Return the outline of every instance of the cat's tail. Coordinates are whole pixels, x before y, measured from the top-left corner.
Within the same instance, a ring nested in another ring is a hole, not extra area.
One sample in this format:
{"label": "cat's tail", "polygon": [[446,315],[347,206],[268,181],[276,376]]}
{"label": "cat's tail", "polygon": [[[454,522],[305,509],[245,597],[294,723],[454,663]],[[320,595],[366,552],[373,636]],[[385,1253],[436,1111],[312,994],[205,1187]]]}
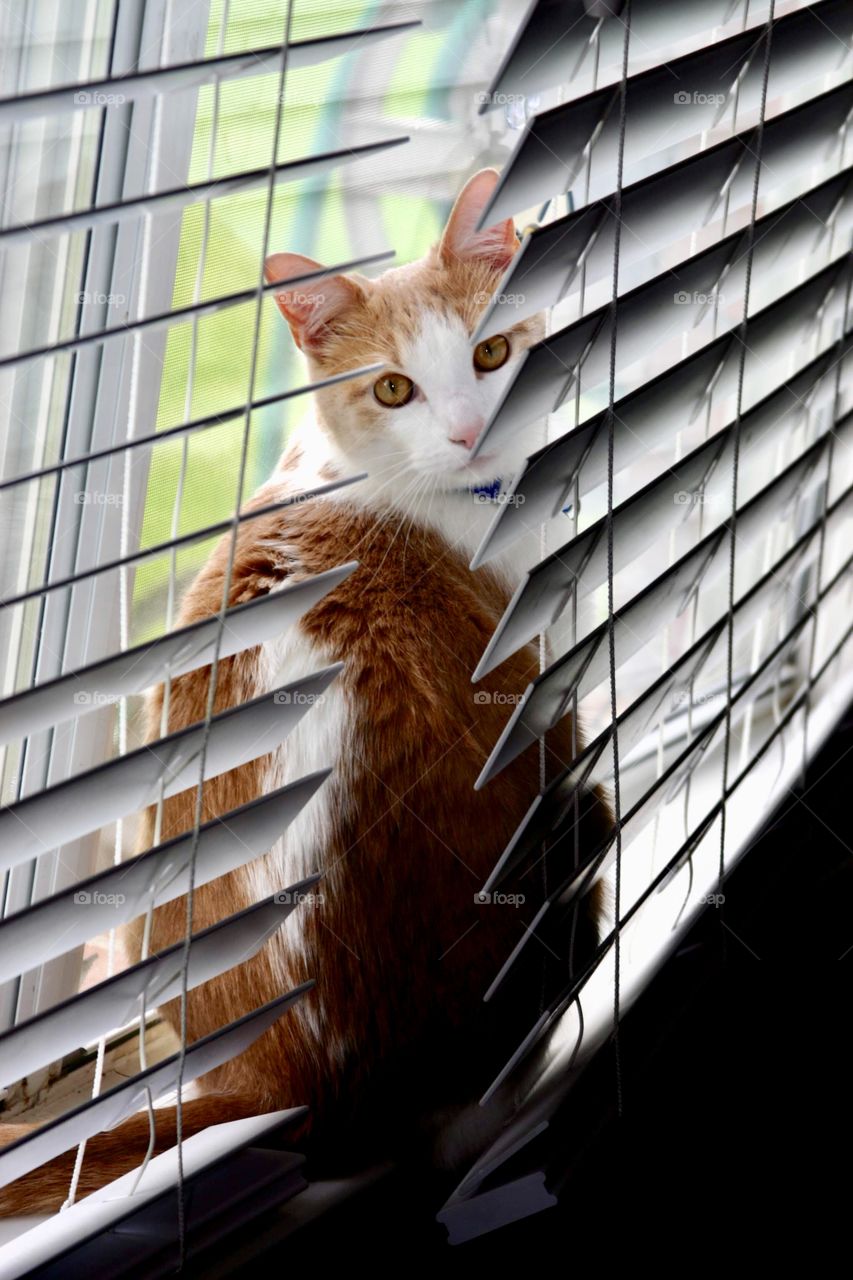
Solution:
{"label": "cat's tail", "polygon": [[[77,1199],[82,1198],[140,1165],[148,1149],[150,1136],[148,1111],[135,1114],[111,1131],[98,1134],[88,1140],[77,1190]],[[67,1198],[76,1156],[76,1147],[0,1190],[0,1217],[53,1213],[58,1211]],[[258,1100],[231,1095],[212,1094],[185,1101],[182,1108],[182,1137],[187,1138],[209,1126],[258,1114],[263,1109]],[[176,1146],[176,1107],[155,1108],[156,1136],[152,1156]],[[40,1127],[33,1124],[0,1124],[0,1149],[25,1137]]]}

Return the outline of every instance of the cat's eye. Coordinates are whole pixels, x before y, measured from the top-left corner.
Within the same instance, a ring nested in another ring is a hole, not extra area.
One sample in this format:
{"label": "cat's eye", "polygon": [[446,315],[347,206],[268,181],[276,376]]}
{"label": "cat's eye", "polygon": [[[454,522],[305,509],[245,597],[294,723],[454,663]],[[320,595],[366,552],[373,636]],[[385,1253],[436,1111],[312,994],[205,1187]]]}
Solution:
{"label": "cat's eye", "polygon": [[475,367],[482,371],[492,371],[502,366],[507,360],[510,351],[509,340],[503,335],[499,334],[479,343],[474,349],[473,358]]}
{"label": "cat's eye", "polygon": [[403,406],[410,401],[415,390],[414,383],[405,375],[397,373],[392,373],[383,376],[374,383],[373,391],[375,398],[384,406],[394,408]]}

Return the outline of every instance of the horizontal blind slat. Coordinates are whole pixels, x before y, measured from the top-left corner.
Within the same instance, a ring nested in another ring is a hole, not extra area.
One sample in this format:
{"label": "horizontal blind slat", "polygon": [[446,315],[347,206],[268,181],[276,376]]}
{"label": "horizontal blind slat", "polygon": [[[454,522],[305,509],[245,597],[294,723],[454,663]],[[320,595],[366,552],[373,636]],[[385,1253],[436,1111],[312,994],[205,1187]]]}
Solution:
{"label": "horizontal blind slat", "polygon": [[401,136],[275,164],[273,170],[268,166],[200,182],[148,193],[139,197],[50,216],[30,223],[0,228],[0,249],[30,242],[33,237],[44,240],[60,235],[71,234],[106,225],[117,225],[135,217],[159,216],[180,211],[196,203],[234,196],[268,186],[272,174],[276,187],[334,171],[340,165],[356,162],[392,149],[409,141],[409,137]]}
{"label": "horizontal blind slat", "polygon": [[[683,158],[708,149],[759,124],[763,63],[758,51],[763,42],[748,32],[628,81],[624,186],[648,179]],[[523,132],[480,219],[479,226],[489,226],[571,189],[575,206],[613,194],[615,188],[618,114],[614,109],[618,88],[605,88],[535,116]],[[850,80],[853,54],[849,44],[849,13],[845,0],[829,0],[779,20],[774,27],[765,118],[767,122]]]}
{"label": "horizontal blind slat", "polygon": [[137,332],[153,330],[186,322],[196,316],[211,315],[227,307],[254,301],[261,295],[266,296],[286,284],[289,288],[308,281],[317,281],[363,266],[377,264],[388,260],[394,256],[392,252],[386,251],[282,280],[276,280],[253,287],[144,317],[119,325],[78,335],[0,358],[0,369],[19,366],[41,358],[73,353],[89,346],[104,344]]}
{"label": "horizontal blind slat", "polygon": [[197,784],[201,744],[206,739],[204,779],[208,780],[268,753],[279,745],[343,669],[339,663],[213,716],[207,736],[204,721],[56,784],[0,810],[0,869],[6,870],[156,802],[161,793],[167,798]]}
{"label": "horizontal blind slat", "polygon": [[[183,895],[188,890],[190,865],[193,854],[193,834],[189,831],[89,877],[0,921],[0,981],[6,981],[89,940],[140,917],[151,906],[158,907]],[[308,775],[203,824],[198,835],[194,882],[198,888],[241,867],[269,851],[330,775],[330,768]]]}
{"label": "horizontal blind slat", "polygon": [[[279,44],[257,49],[94,80],[77,82],[7,98],[0,99],[0,121],[6,124],[49,114],[112,106],[167,92],[198,88],[222,80],[255,75],[280,75],[283,47]],[[410,31],[421,25],[418,20],[291,42],[287,46],[287,70],[295,71],[350,52],[354,49],[367,49],[391,36]]]}
{"label": "horizontal blind slat", "polygon": [[[678,365],[647,386],[617,402],[613,465],[616,474],[700,424],[709,436],[731,427],[737,411],[737,346],[726,336],[698,355]],[[519,478],[508,487],[508,500],[501,504],[472,562],[474,568],[506,550],[530,526],[559,517],[577,480],[581,497],[605,481],[608,457],[605,414],[598,414],[537,451],[528,460]],[[844,293],[837,291],[817,324],[810,308],[779,305],[750,326],[747,333],[748,348],[741,405],[742,413],[749,413],[775,396],[800,395],[833,370],[838,340],[853,322],[853,315],[843,316]],[[846,342],[839,358],[847,361],[852,346]],[[807,294],[816,304],[822,287]]]}
{"label": "horizontal blind slat", "polygon": [[[212,659],[220,626],[219,616],[212,616],[131,648],[123,652],[0,701],[0,745],[85,714],[104,705],[141,692],[169,676],[174,679],[208,664]],[[281,633],[348,577],[359,566],[353,562],[294,583],[226,611],[218,655],[221,660],[259,644]]]}
{"label": "horizontal blind slat", "polygon": [[139,435],[85,454],[80,454],[64,458],[35,470],[17,475],[0,481],[0,492],[24,484],[42,480],[54,475],[141,448],[150,447],[225,424],[254,411],[283,403],[290,399],[309,394],[376,371],[382,366],[377,364],[357,368],[305,385],[272,395],[261,397],[239,405],[148,434]]}
{"label": "horizontal blind slat", "polygon": [[[670,531],[688,523],[698,545],[704,511],[722,511],[722,497],[733,461],[734,431],[732,427],[720,438],[712,439],[614,509],[613,566],[617,575]],[[573,599],[582,601],[604,582],[607,572],[606,517],[601,518],[525,574],[497,627],[472,678],[477,681],[532,638],[555,623]],[[770,507],[758,508],[759,500],[766,504],[771,490],[781,503],[788,504],[816,483],[824,460],[827,434],[835,424],[831,418],[814,426],[814,437],[781,473],[744,501],[739,513],[756,523],[755,533],[760,532],[761,521],[770,518]],[[748,422],[740,437],[749,451],[752,425],[756,436],[767,428],[761,419]],[[772,438],[765,446],[769,456],[776,445]],[[727,517],[717,522],[718,529],[727,522]],[[756,452],[763,441],[759,439],[754,446]],[[691,500],[679,501],[682,494]]]}
{"label": "horizontal blind slat", "polygon": [[[4,1280],[16,1280],[52,1265],[64,1269],[69,1252],[120,1228],[123,1241],[138,1239],[139,1219],[149,1205],[159,1209],[159,1202],[174,1197],[177,1183],[177,1148],[173,1147],[152,1158],[140,1180],[140,1169],[133,1169],[55,1215],[32,1227],[15,1241],[14,1257],[4,1260]],[[275,1131],[303,1119],[308,1110],[303,1106],[214,1125],[185,1139],[182,1144],[182,1168],[189,1195],[189,1226],[192,1230],[192,1202],[196,1199],[194,1183],[208,1170],[226,1161],[233,1163],[243,1147],[265,1143],[275,1138]],[[299,1172],[305,1158],[282,1150],[278,1154],[293,1167],[293,1195],[308,1185]],[[210,1197],[201,1197],[206,1212]],[[256,1204],[258,1190],[249,1188]],[[59,1280],[58,1276],[45,1273],[48,1280]],[[103,1267],[103,1256],[97,1258],[98,1267]],[[245,1189],[241,1170],[240,1185]]]}
{"label": "horizontal blind slat", "polygon": [[[177,1087],[181,1055],[176,1054],[52,1121],[0,1151],[0,1186],[4,1186],[91,1137],[96,1133],[113,1127],[146,1104],[149,1093],[154,1100]],[[240,1054],[283,1015],[303,995],[315,985],[309,981],[188,1046],[183,1060],[182,1081],[186,1084]]]}
{"label": "horizontal blind slat", "polygon": [[[625,234],[620,246],[620,296],[652,280],[663,269],[671,271],[749,224],[751,214],[753,165],[750,139],[737,139],[667,170],[653,180],[637,183],[623,192],[621,220]],[[526,229],[521,246],[495,290],[478,323],[474,341],[572,297],[587,313],[606,301],[614,238],[612,203],[606,199],[575,210],[562,218]],[[834,178],[851,164],[853,147],[848,124],[853,105],[853,88],[847,84],[806,107],[768,124],[763,137],[758,213],[762,219]]]}
{"label": "horizontal blind slat", "polygon": [[[676,276],[662,275],[619,301],[619,384],[623,396],[645,385],[691,355],[702,351],[723,335],[738,333],[743,314],[747,233],[741,232],[681,267]],[[582,395],[588,414],[605,408],[612,314],[606,306],[548,336],[526,352],[489,421],[472,449],[474,457],[488,444],[490,448],[504,445],[519,427],[555,410],[571,392]],[[835,184],[829,184],[813,197],[814,210],[798,204],[763,221],[753,256],[753,281],[750,291],[749,316],[751,320],[787,296],[793,304],[807,280],[850,270],[851,234],[853,230],[853,181],[843,177],[845,192],[839,211],[843,226],[828,218],[834,204]],[[824,201],[827,220],[821,229],[820,216]]]}
{"label": "horizontal blind slat", "polygon": [[[147,1011],[181,994],[185,952],[183,940],[169,948],[149,957],[0,1034],[0,1087],[7,1087],[40,1068],[62,1059],[66,1054],[132,1022],[142,1011],[142,1000]],[[321,879],[318,874],[227,917],[193,935],[187,967],[187,989],[193,989],[254,956]]]}
{"label": "horizontal blind slat", "polygon": [[[613,84],[621,78],[622,42],[621,16],[616,5],[613,16],[604,4],[601,24],[593,7],[580,0],[538,0],[530,9],[482,98],[481,113],[519,97],[529,97],[543,88],[559,85],[571,100],[597,87]],[[703,0],[703,4],[668,3],[664,0],[632,0],[630,39],[628,73],[630,77],[722,42],[745,31],[754,30],[766,23],[768,2],[748,4],[745,13],[725,0]],[[776,0],[774,15],[776,19],[810,6],[813,0]]]}
{"label": "horizontal blind slat", "polygon": [[72,586],[102,573],[113,571],[127,565],[136,564],[150,557],[228,532],[236,522],[240,527],[284,510],[293,505],[334,492],[363,480],[365,475],[361,474],[330,482],[310,490],[304,490],[264,506],[239,512],[236,519],[223,520],[164,542],[147,547],[110,561],[102,562],[64,577],[0,600],[0,608],[20,604],[56,590]]}

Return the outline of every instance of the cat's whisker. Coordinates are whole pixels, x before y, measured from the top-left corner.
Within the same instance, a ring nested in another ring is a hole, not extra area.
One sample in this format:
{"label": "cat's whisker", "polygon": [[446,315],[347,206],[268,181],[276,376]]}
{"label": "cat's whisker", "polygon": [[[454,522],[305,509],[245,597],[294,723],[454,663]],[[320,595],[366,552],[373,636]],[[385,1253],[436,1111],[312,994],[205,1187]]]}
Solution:
{"label": "cat's whisker", "polygon": [[422,524],[426,527],[430,527],[431,523],[431,516],[434,498],[437,491],[439,480],[437,476],[428,477],[428,482],[426,488],[426,494],[425,509],[422,518]]}
{"label": "cat's whisker", "polygon": [[405,567],[406,558],[408,554],[409,544],[411,536],[416,524],[416,518],[419,513],[422,500],[429,492],[430,482],[430,477],[426,476],[422,478],[420,489],[417,491],[415,500],[412,504],[412,510],[403,550],[403,562]]}
{"label": "cat's whisker", "polygon": [[416,476],[406,487],[401,494],[398,501],[398,506],[404,509],[397,512],[399,519],[399,523],[383,556],[374,576],[378,575],[384,565],[400,534],[406,523],[406,515],[403,501],[409,497],[410,492],[416,492],[423,478]]}
{"label": "cat's whisker", "polygon": [[400,482],[400,472],[398,467],[395,465],[380,470],[369,475],[369,480],[375,480],[383,476],[387,477],[380,486],[371,493],[371,500],[374,501],[393,484]]}
{"label": "cat's whisker", "polygon": [[387,458],[399,458],[406,457],[409,453],[409,449],[383,449],[383,452],[378,455],[379,462],[383,462]]}
{"label": "cat's whisker", "polygon": [[[399,515],[402,502],[409,489],[418,482],[418,476],[410,477],[396,496],[393,502],[389,503],[385,518],[389,518],[395,515]],[[399,472],[395,470],[372,495],[372,499],[375,503],[379,496],[395,485],[401,485],[401,479]]]}
{"label": "cat's whisker", "polygon": [[[400,512],[391,507],[386,514],[379,513],[379,522],[380,528],[386,524],[395,516],[402,519]],[[407,484],[398,499],[398,502],[407,495],[408,492],[417,481],[417,476]],[[354,551],[365,542],[369,534],[365,534],[363,538],[358,541],[353,549]],[[382,486],[382,490],[386,488],[391,484],[395,482],[395,478],[393,477]],[[393,545],[393,541],[396,540],[397,533],[399,533],[399,524],[398,528],[394,535],[391,545]],[[381,564],[380,564],[375,572],[376,574],[382,566]],[[382,563],[387,556],[387,551],[386,549],[386,557],[384,557]],[[388,549],[390,551],[390,545]]]}

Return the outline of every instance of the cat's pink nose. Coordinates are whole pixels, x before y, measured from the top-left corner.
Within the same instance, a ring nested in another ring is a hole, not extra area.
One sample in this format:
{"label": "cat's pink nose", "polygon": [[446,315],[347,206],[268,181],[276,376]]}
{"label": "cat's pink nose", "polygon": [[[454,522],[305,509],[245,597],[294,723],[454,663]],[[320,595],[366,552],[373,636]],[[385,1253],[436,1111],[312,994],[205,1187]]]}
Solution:
{"label": "cat's pink nose", "polygon": [[449,434],[449,438],[452,442],[461,444],[467,449],[471,449],[482,431],[485,420],[481,417],[468,420],[453,427]]}

